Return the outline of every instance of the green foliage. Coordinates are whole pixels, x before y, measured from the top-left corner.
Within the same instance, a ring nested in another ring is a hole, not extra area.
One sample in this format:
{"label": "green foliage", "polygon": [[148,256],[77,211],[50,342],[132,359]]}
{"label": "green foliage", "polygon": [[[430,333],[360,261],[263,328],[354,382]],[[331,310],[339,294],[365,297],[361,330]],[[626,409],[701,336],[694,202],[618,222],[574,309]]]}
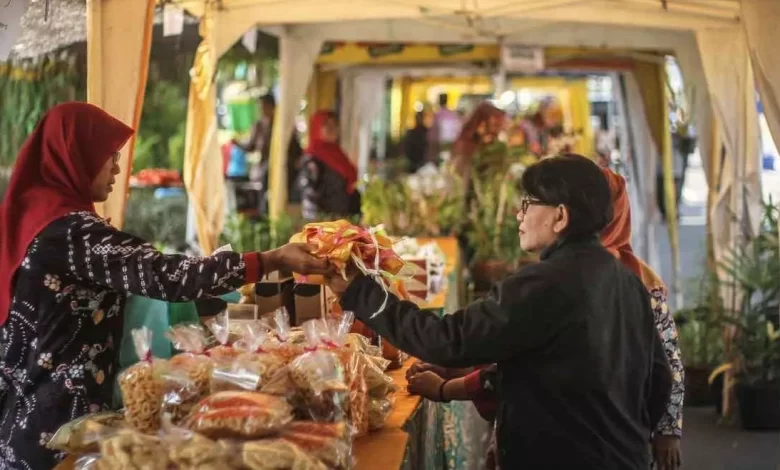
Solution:
{"label": "green foliage", "polygon": [[10,172],[5,169],[0,169],[0,202],[2,202],[4,194],[8,186],[10,178]]}
{"label": "green foliage", "polygon": [[124,230],[158,247],[163,247],[177,249],[185,245],[187,219],[187,198],[175,198],[155,199],[152,191],[144,190],[131,190],[125,210],[125,217]]}
{"label": "green foliage", "polygon": [[239,252],[261,252],[270,250],[286,244],[295,231],[292,219],[285,214],[274,221],[264,217],[255,219],[247,217],[241,214],[231,214],[227,220],[221,238],[221,244],[230,244],[233,250]]}
{"label": "green foliage", "polygon": [[53,55],[10,63],[0,63],[0,137],[0,167],[8,167],[12,166],[22,145],[47,110],[59,103],[81,98],[85,91],[79,89],[79,84],[74,56]]}
{"label": "green foliage", "polygon": [[368,178],[363,189],[361,209],[363,213],[363,223],[372,226],[383,224],[388,233],[396,235],[437,237],[448,235],[460,228],[463,216],[463,195],[461,179],[454,174],[445,171],[437,175],[429,177],[415,176],[404,176],[399,180],[388,180],[377,177]]}
{"label": "green foliage", "polygon": [[725,274],[724,285],[730,288],[736,293],[734,303],[726,308],[723,320],[736,328],[735,345],[728,361],[737,366],[738,372],[742,379],[752,383],[780,381],[780,334],[775,333],[779,328],[778,302],[780,302],[780,243],[778,239],[778,209],[770,199],[764,206],[761,231],[757,237],[749,243],[735,247],[720,265]]}
{"label": "green foliage", "polygon": [[183,167],[184,146],[187,112],[187,84],[167,81],[148,82],[142,113],[141,123],[136,142],[133,164],[134,173],[146,168],[164,168],[182,171]]}
{"label": "green foliage", "polygon": [[717,365],[722,358],[723,350],[722,335],[723,331],[720,312],[717,306],[703,304],[696,307],[678,311],[675,316],[678,327],[679,345],[685,367],[711,367]]}
{"label": "green foliage", "polygon": [[506,144],[497,141],[481,148],[473,160],[472,175],[472,191],[468,211],[468,224],[465,230],[470,244],[475,253],[474,261],[502,260],[509,261],[518,260],[523,253],[520,247],[517,224],[515,215],[517,206],[519,175],[512,171],[512,165],[523,155],[512,153]]}

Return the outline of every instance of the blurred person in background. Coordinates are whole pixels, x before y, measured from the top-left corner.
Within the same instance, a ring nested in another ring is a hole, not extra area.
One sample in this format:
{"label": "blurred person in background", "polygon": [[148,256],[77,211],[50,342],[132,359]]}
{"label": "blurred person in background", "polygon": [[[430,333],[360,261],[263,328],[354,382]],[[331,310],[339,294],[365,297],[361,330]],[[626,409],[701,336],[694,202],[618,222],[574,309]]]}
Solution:
{"label": "blurred person in background", "polygon": [[309,133],[309,141],[304,158],[299,183],[302,193],[302,212],[305,220],[310,221],[328,219],[356,217],[360,215],[360,194],[356,187],[358,179],[357,169],[339,143],[339,129],[337,117],[333,112],[322,110],[316,112],[310,120]]}
{"label": "blurred person in background", "polygon": [[408,169],[410,173],[414,173],[425,165],[428,154],[429,140],[429,128],[426,124],[426,115],[425,111],[420,111],[415,114],[415,125],[412,129],[408,130],[404,138],[404,152],[408,162]]}

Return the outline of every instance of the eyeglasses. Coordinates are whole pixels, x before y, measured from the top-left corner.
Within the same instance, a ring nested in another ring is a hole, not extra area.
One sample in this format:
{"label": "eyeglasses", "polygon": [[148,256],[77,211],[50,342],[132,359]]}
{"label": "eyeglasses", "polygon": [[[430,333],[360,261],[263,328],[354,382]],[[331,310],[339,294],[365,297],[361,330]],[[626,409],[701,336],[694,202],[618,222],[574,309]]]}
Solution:
{"label": "eyeglasses", "polygon": [[521,201],[521,205],[520,210],[521,214],[525,215],[527,213],[528,209],[531,205],[548,206],[555,206],[555,204],[548,203],[535,199],[528,197],[524,197]]}

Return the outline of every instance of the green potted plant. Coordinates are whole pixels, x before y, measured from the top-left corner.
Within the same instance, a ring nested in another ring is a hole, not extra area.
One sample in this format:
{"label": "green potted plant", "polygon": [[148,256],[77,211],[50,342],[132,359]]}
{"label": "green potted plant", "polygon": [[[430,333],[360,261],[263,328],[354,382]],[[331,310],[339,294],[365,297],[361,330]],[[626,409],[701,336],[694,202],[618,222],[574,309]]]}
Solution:
{"label": "green potted plant", "polygon": [[713,276],[706,276],[705,280],[706,286],[705,294],[695,307],[679,310],[675,315],[678,331],[679,344],[685,371],[685,405],[698,406],[717,404],[718,393],[708,382],[709,376],[721,360],[723,352],[722,341],[723,324],[722,319],[722,305],[718,296],[716,278],[712,281]]}
{"label": "green potted plant", "polygon": [[732,343],[726,354],[727,362],[713,372],[711,380],[728,370],[733,371],[735,388],[742,426],[747,429],[780,429],[780,299],[780,244],[778,240],[778,209],[769,201],[764,207],[761,231],[751,243],[734,249],[722,264],[723,270],[728,277],[727,286],[733,289],[737,301],[734,309],[726,310],[724,319],[732,328]]}
{"label": "green potted plant", "polygon": [[518,193],[517,183],[519,178],[505,166],[495,165],[492,171],[472,172],[472,197],[469,204],[467,218],[466,235],[473,254],[471,269],[475,292],[486,292],[493,283],[498,281],[516,268],[522,254],[517,229],[516,212]]}

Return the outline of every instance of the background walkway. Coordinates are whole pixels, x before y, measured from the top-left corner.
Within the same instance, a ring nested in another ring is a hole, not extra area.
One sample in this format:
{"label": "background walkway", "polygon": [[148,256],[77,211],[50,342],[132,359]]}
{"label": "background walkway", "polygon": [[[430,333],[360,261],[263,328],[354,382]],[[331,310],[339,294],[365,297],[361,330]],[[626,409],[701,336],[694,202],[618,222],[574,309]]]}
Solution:
{"label": "background walkway", "polygon": [[780,470],[780,432],[747,432],[735,425],[720,424],[713,408],[685,408],[684,438],[682,442],[683,462],[682,470]]}

